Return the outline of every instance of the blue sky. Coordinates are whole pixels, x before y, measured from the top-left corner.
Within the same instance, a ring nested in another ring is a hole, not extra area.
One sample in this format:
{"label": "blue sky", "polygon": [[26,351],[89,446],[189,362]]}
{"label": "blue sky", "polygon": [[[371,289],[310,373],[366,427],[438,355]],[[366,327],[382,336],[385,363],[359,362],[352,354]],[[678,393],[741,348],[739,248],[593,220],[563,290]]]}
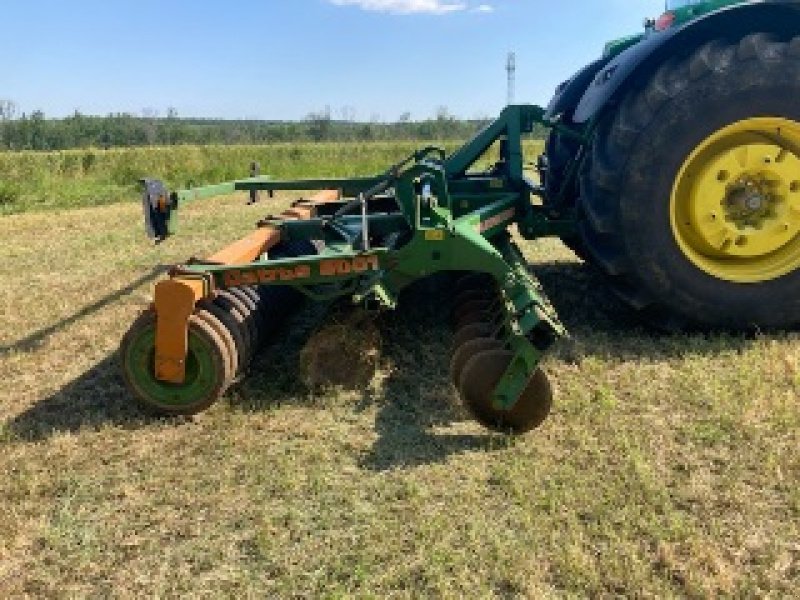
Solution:
{"label": "blue sky", "polygon": [[64,116],[76,110],[89,114],[155,109],[162,114],[171,106],[182,116],[238,118],[300,119],[329,105],[334,116],[346,114],[361,120],[390,120],[409,110],[415,119],[430,117],[442,105],[460,117],[492,116],[504,105],[506,90],[504,64],[509,50],[518,54],[517,101],[545,104],[557,84],[600,53],[604,41],[640,30],[643,17],[662,13],[663,0],[186,0],[11,0],[3,5],[0,52],[6,59],[0,74],[0,99],[12,99],[22,111],[43,110],[49,116]]}

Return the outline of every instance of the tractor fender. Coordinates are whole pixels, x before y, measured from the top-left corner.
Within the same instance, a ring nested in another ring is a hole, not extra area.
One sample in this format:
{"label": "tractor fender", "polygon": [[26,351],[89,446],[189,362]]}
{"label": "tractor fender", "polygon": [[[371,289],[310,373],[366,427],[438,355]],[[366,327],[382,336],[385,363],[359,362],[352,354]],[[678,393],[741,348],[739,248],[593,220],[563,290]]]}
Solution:
{"label": "tractor fender", "polygon": [[652,31],[640,42],[622,52],[611,60],[595,75],[578,104],[573,117],[574,123],[584,123],[597,116],[624,91],[629,83],[636,80],[640,75],[652,73],[667,59],[678,54],[685,54],[707,41],[721,37],[733,39],[757,32],[769,32],[789,37],[800,32],[800,3],[796,0],[756,0],[748,3],[731,5],[709,13],[686,24],[658,32]]}
{"label": "tractor fender", "polygon": [[611,57],[604,57],[593,62],[582,69],[571,78],[558,86],[554,96],[548,106],[545,113],[544,118],[548,120],[553,120],[560,115],[574,111],[587,89],[598,73],[611,59]]}

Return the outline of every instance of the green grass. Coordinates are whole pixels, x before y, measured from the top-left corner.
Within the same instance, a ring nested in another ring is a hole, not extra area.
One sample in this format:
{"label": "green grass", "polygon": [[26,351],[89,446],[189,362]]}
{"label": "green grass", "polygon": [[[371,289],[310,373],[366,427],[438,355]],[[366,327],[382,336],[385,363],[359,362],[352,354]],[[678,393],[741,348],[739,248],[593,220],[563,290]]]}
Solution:
{"label": "green grass", "polygon": [[[280,179],[330,176],[343,177],[378,173],[425,144],[417,142],[377,142],[371,143],[274,144],[253,146],[241,145],[183,146],[102,150],[96,149],[49,152],[0,152],[0,216],[28,211],[101,205],[137,200],[139,193],[138,181],[145,177],[162,178],[174,189],[247,177],[252,160],[260,163],[262,173]],[[541,142],[529,142],[532,151],[540,147]],[[455,149],[456,144],[449,142],[443,145],[449,150]]]}
{"label": "green grass", "polygon": [[467,418],[448,379],[451,333],[447,325],[447,290],[432,282],[410,291],[397,313],[377,321],[383,348],[377,373],[366,391],[308,392],[296,377],[298,351],[326,317],[320,308],[303,309],[256,361],[252,375],[204,415],[178,422],[149,421],[133,408],[113,362],[115,349],[127,326],[150,300],[157,267],[208,253],[245,233],[262,213],[276,210],[263,204],[249,207],[238,197],[191,205],[183,214],[181,235],[155,248],[144,239],[135,203],[0,217],[2,327],[0,333],[0,550],[0,596],[403,597],[797,597],[800,592],[800,338],[796,332],[751,338],[726,335],[659,335],[640,328],[595,275],[557,241],[524,243],[526,254],[575,338],[552,353],[544,365],[558,394],[554,413],[541,430],[517,440],[487,433]]}

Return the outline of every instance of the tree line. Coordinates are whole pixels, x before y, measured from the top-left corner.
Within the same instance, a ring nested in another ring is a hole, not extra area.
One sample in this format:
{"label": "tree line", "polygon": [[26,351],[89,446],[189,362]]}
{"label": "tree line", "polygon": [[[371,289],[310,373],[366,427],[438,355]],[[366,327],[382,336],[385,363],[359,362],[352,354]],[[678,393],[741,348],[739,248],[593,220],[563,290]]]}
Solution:
{"label": "tree line", "polygon": [[310,114],[301,121],[236,120],[180,118],[174,109],[168,109],[165,116],[160,116],[153,110],[144,110],[141,115],[118,113],[101,116],[84,115],[77,112],[65,118],[47,118],[41,110],[21,114],[13,102],[0,99],[0,150],[56,150],[91,147],[109,148],[116,147],[161,146],[184,144],[256,144],[288,142],[325,142],[415,140],[466,140],[487,123],[489,119],[459,119],[451,115],[446,108],[440,108],[432,119],[414,121],[407,112],[394,122],[359,122],[354,120],[333,118],[329,109]]}

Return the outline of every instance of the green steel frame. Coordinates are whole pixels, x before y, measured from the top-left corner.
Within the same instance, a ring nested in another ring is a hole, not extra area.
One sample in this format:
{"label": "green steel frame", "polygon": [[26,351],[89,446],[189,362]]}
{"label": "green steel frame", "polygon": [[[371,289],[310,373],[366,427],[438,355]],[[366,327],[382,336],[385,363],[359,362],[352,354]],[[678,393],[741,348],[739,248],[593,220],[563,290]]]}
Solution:
{"label": "green steel frame", "polygon": [[[295,221],[266,218],[259,225],[279,228],[283,241],[322,240],[325,248],[319,255],[277,260],[265,256],[249,264],[220,265],[197,262],[174,269],[173,276],[211,280],[218,290],[245,284],[293,286],[315,300],[347,296],[374,307],[395,308],[399,292],[415,281],[440,272],[477,272],[491,275],[501,293],[503,319],[496,327],[515,357],[492,398],[498,408],[512,408],[549,346],[566,333],[507,230],[515,223],[523,238],[568,235],[574,226],[570,218],[553,219],[543,205],[532,200],[543,193],[539,186],[526,178],[522,141],[536,123],[544,123],[543,109],[533,105],[508,106],[498,118],[448,158],[442,149],[431,147],[420,150],[377,177],[275,181],[263,176],[172,193],[163,211],[170,233],[175,230],[176,210],[182,203],[240,191],[341,190],[342,200],[323,205],[316,219]],[[470,171],[495,143],[499,144],[499,161],[487,173]]]}

